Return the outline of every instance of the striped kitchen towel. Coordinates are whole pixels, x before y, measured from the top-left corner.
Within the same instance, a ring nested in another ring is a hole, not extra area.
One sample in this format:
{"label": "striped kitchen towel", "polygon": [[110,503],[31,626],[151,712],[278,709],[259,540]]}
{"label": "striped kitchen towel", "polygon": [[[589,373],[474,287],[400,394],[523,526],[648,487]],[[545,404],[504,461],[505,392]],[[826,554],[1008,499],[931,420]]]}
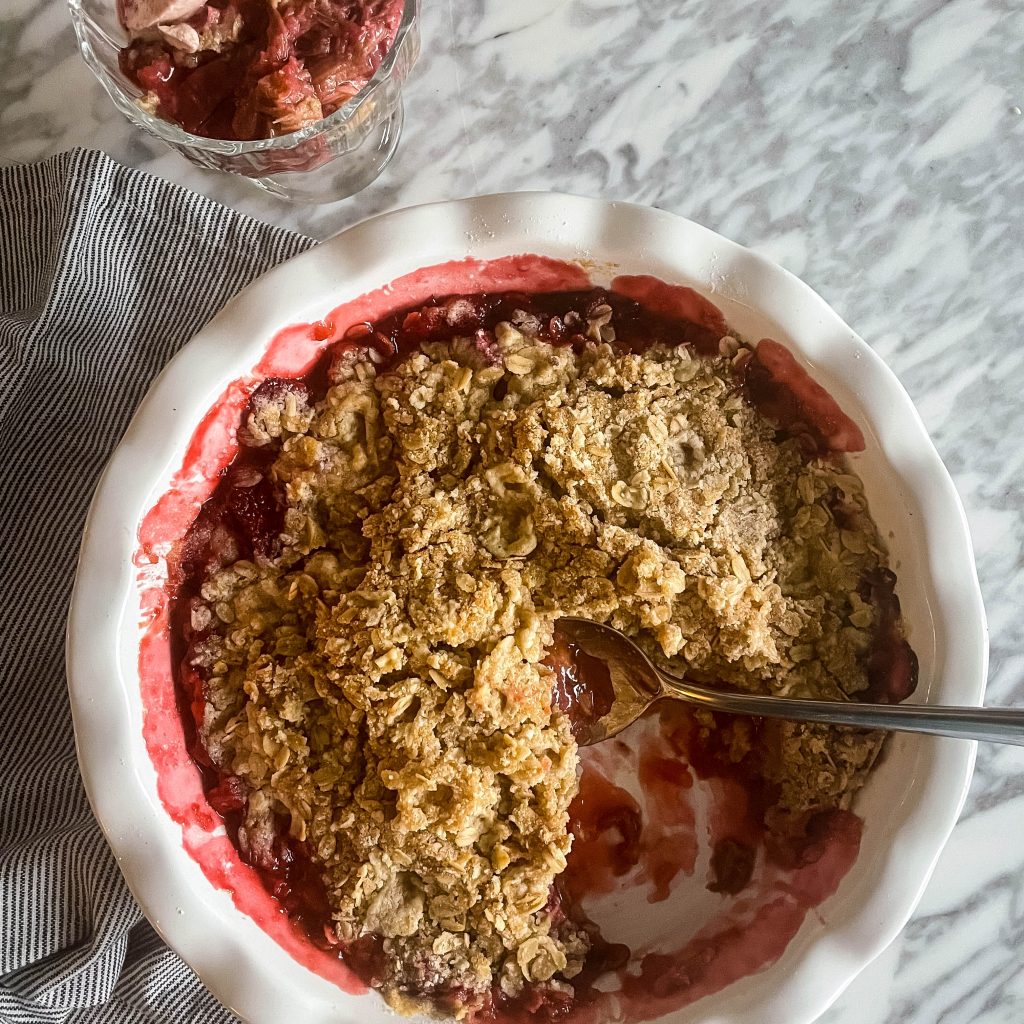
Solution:
{"label": "striped kitchen towel", "polygon": [[64,626],[82,525],[96,480],[152,379],[177,350],[238,291],[269,268],[312,245],[312,240],[253,221],[184,189],[119,165],[101,153],[78,150],[35,164],[0,168],[0,682],[0,1024],[234,1021],[150,927],[129,892],[87,803],[76,761],[64,667]]}

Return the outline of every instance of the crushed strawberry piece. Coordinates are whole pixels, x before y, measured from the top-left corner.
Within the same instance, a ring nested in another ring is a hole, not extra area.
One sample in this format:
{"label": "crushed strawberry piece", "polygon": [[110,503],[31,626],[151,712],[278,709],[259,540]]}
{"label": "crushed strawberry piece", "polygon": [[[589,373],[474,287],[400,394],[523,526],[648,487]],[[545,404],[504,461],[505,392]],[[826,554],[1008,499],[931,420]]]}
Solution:
{"label": "crushed strawberry piece", "polygon": [[220,783],[206,792],[211,807],[222,815],[241,810],[245,807],[247,798],[244,786],[240,779],[235,776],[225,776]]}

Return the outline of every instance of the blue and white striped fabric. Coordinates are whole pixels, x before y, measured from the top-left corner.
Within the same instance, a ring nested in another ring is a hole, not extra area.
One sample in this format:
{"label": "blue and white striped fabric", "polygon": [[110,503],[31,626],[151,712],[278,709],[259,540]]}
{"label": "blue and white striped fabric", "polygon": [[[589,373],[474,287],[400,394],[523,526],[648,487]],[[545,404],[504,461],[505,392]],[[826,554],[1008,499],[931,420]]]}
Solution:
{"label": "blue and white striped fabric", "polygon": [[173,355],[230,297],[267,269],[313,244],[309,239],[258,223],[178,187],[121,166],[100,153],[77,150],[37,164],[0,168],[0,1024],[136,1024],[177,1021],[201,1024],[234,1020],[155,933],[137,907],[91,813],[78,772],[64,672],[64,625],[82,525],[99,473],[153,377]]}

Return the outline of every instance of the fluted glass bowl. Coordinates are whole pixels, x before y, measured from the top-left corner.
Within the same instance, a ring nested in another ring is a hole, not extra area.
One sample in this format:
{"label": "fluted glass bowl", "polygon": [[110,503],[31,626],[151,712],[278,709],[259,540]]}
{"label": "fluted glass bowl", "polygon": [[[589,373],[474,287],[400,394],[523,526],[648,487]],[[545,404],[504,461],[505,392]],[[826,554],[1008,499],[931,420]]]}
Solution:
{"label": "fluted glass bowl", "polygon": [[420,51],[418,0],[405,0],[403,16],[392,47],[371,80],[342,107],[324,119],[288,135],[252,141],[209,139],[186,131],[176,124],[150,114],[137,104],[143,92],[123,75],[118,66],[118,54],[129,38],[118,20],[116,0],[68,0],[81,54],[119,110],[136,126],[156,137],[198,166],[241,176],[261,188],[288,200],[317,203],[331,202],[354,194],[372,182],[389,162],[397,146],[403,122],[402,87]]}

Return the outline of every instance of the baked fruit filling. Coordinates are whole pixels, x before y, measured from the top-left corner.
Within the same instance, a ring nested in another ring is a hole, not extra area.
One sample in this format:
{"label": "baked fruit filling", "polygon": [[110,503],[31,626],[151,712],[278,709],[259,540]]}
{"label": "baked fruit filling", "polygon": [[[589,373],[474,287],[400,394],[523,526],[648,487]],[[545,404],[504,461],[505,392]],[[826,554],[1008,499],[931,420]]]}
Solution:
{"label": "baked fruit filling", "polygon": [[274,138],[312,125],[344,106],[375,74],[395,40],[404,10],[404,0],[118,0],[119,17],[131,40],[119,53],[120,70],[144,92],[140,105],[149,112],[204,137],[243,141]]}
{"label": "baked fruit filling", "polygon": [[[556,621],[568,613],[610,623],[636,639],[653,658],[722,685],[761,693],[833,699],[902,700],[916,684],[916,658],[906,642],[883,543],[843,453],[863,444],[858,430],[776,342],[753,349],[714,324],[687,322],[610,291],[543,295],[455,296],[354,329],[302,380],[266,380],[255,390],[238,429],[238,454],[177,552],[176,634],[180,686],[195,758],[242,856],[317,944],[342,956],[395,1007],[485,1018],[513,1012],[551,1019],[586,1001],[601,970],[625,968],[630,951],[612,950],[583,912],[586,858],[572,859],[573,833],[611,828],[627,860],[630,823],[620,814],[601,819],[578,795],[580,765],[565,693],[601,671],[558,640]],[[764,848],[736,839],[715,847],[710,888],[732,894],[744,888],[758,856],[782,864],[806,863],[829,830],[853,827],[848,807],[880,750],[880,734],[676,710],[670,724],[688,743],[676,752],[706,773],[740,778],[751,791]]]}

